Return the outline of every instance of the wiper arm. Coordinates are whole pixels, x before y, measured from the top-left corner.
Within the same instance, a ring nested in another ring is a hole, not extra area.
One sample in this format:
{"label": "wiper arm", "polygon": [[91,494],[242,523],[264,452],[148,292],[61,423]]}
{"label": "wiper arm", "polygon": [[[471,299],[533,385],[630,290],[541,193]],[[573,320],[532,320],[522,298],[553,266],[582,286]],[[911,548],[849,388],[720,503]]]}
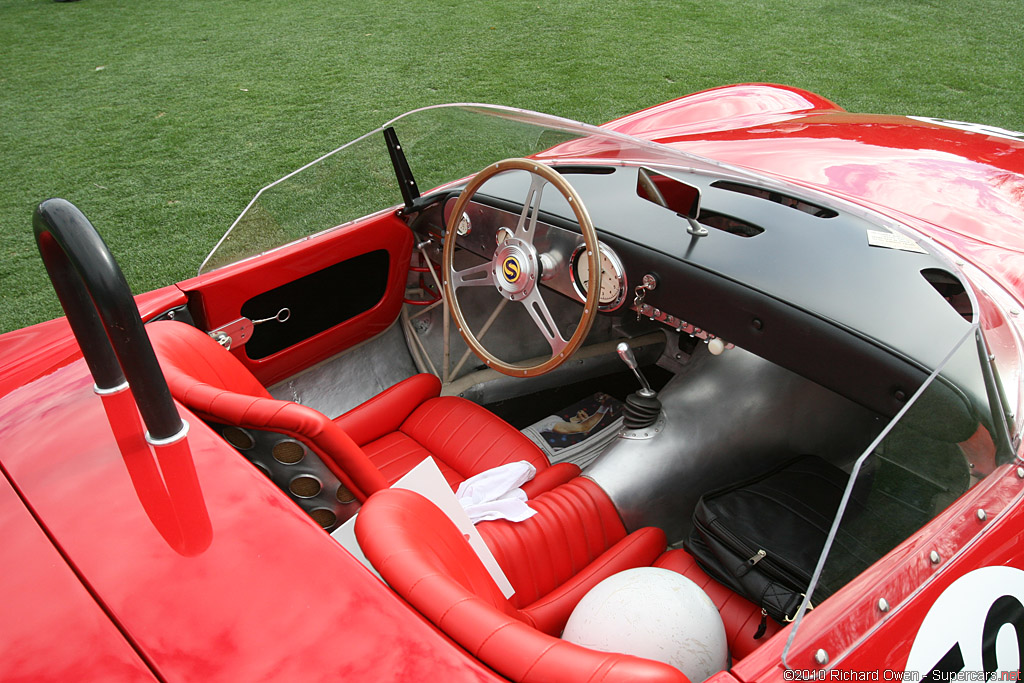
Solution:
{"label": "wiper arm", "polygon": [[403,213],[408,214],[421,210],[428,202],[423,202],[416,182],[395,131],[393,127],[387,127],[383,132],[404,203]]}

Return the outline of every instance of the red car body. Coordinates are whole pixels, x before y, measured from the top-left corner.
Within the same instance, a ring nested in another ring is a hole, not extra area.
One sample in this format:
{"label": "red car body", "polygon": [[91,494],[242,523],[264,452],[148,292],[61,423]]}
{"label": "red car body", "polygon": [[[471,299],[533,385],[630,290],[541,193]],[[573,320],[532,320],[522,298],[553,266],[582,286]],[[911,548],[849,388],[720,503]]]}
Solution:
{"label": "red car body", "polygon": [[[9,680],[276,680],[360,678],[366,680],[501,680],[468,654],[384,586],[244,460],[199,420],[191,420],[189,438],[168,449],[152,449],[129,393],[100,397],[67,323],[62,319],[0,336],[0,394],[2,550],[2,678]],[[980,294],[981,324],[1004,382],[1021,387],[1020,351],[1024,326],[1024,143],[996,130],[968,132],[943,122],[848,113],[824,98],[794,88],[756,84],[712,89],[653,107],[605,124],[610,129],[810,187],[892,217],[957,253]],[[793,680],[793,671],[830,680],[860,680],[831,672],[823,659],[851,675],[874,672],[886,681],[902,675],[926,619],[958,620],[972,610],[985,614],[1001,594],[979,595],[972,606],[928,614],[955,582],[986,567],[1023,568],[1024,471],[1018,462],[1002,465],[899,547],[805,618],[783,665],[788,628],[714,680]],[[203,327],[213,330],[238,318],[240,305],[259,289],[372,246],[387,249],[397,263],[408,263],[413,240],[403,221],[384,213],[322,236],[316,252],[302,242],[136,298],[143,320],[189,301],[202,301]],[[406,272],[395,269],[382,303],[371,311],[250,369],[265,384],[375,335],[392,323],[401,308]],[[1012,637],[999,629],[1009,623],[1024,653],[1024,621],[1006,618],[987,642],[930,641],[936,664],[959,645],[965,659]],[[1010,433],[1021,433],[1019,416]]]}

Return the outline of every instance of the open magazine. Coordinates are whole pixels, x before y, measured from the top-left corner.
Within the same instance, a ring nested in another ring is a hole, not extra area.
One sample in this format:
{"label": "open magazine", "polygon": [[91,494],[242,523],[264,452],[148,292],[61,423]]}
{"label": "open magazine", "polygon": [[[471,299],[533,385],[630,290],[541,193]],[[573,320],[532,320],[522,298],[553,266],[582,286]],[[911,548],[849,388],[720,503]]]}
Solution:
{"label": "open magazine", "polygon": [[552,464],[560,462],[570,462],[584,468],[597,457],[621,429],[623,406],[622,402],[609,395],[599,392],[576,403],[521,430],[544,451]]}

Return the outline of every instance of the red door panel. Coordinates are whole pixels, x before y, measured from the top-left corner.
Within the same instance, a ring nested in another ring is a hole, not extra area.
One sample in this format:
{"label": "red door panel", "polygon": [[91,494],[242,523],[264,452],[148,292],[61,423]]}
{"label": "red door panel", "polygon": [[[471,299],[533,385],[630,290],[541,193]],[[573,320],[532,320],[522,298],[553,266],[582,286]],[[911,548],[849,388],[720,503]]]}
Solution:
{"label": "red door panel", "polygon": [[380,214],[184,282],[179,286],[188,294],[191,312],[203,329],[215,330],[243,318],[271,317],[286,306],[292,314],[286,322],[271,321],[255,327],[249,344],[233,344],[232,351],[264,385],[272,384],[381,332],[394,321],[401,308],[413,239],[410,229],[393,213]]}

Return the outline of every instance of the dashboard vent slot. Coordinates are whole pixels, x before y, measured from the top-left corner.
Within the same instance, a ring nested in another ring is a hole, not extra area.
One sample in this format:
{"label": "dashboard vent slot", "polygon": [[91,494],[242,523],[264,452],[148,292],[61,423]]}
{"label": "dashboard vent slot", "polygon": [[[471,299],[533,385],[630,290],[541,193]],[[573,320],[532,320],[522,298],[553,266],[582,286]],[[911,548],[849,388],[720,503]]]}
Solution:
{"label": "dashboard vent slot", "polygon": [[609,175],[614,173],[616,169],[608,166],[579,164],[577,165],[562,165],[552,166],[552,169],[562,175],[573,174],[602,175]]}
{"label": "dashboard vent slot", "polygon": [[820,218],[833,218],[839,214],[834,210],[819,206],[801,199],[775,191],[731,181],[715,181],[711,186],[720,189],[756,197],[789,207]]}
{"label": "dashboard vent slot", "polygon": [[970,299],[959,279],[951,273],[941,269],[931,268],[920,271],[923,277],[947,302],[952,308],[968,322],[973,321],[973,307]]}
{"label": "dashboard vent slot", "polygon": [[760,227],[739,219],[715,212],[702,209],[698,218],[699,223],[718,230],[742,237],[753,237],[764,232],[764,229]]}

